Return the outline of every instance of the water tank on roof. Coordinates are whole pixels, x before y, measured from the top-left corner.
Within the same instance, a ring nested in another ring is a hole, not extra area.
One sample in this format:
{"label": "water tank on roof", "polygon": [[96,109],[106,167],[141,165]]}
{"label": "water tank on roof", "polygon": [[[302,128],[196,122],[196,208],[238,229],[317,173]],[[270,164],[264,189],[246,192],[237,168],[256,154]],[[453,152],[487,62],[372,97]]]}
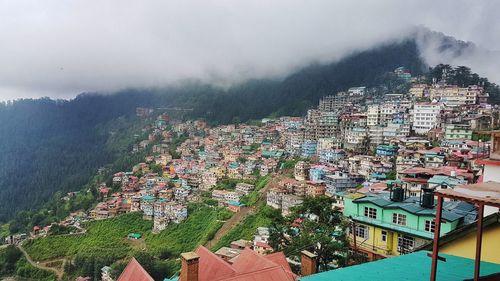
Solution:
{"label": "water tank on roof", "polygon": [[401,202],[405,199],[404,196],[404,192],[403,188],[399,187],[395,187],[397,188],[393,188],[391,192],[391,200],[395,202]]}
{"label": "water tank on roof", "polygon": [[432,189],[422,189],[422,192],[420,198],[420,203],[421,207],[426,208],[434,208],[434,193]]}

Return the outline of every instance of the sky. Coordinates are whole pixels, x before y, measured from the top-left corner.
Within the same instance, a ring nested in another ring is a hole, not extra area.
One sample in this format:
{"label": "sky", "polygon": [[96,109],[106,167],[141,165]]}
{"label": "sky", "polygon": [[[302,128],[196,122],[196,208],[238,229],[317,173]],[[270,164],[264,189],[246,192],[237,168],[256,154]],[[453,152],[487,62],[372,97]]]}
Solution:
{"label": "sky", "polygon": [[430,63],[468,64],[477,72],[495,82],[500,83],[500,59],[497,53],[484,50],[500,50],[500,1],[444,0],[440,1],[358,0],[341,1],[289,0],[278,1],[266,0],[200,0],[164,1],[101,0],[45,1],[33,0],[0,0],[0,101],[24,97],[36,97],[71,98],[82,92],[111,92],[126,88],[161,87],[192,79],[223,86],[227,86],[254,78],[279,78],[313,62],[326,63],[333,62],[357,51],[368,49],[387,42],[402,40],[414,31],[416,26],[423,26],[461,40],[473,42],[480,48],[461,57],[438,55],[433,51],[433,44],[428,42],[423,47],[423,56]]}

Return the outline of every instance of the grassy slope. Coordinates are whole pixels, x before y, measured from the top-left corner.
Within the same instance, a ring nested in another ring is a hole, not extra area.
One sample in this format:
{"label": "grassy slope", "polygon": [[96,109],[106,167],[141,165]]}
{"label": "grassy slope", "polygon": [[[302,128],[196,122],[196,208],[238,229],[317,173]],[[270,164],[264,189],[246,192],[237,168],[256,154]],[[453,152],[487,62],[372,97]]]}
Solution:
{"label": "grassy slope", "polygon": [[[60,257],[74,256],[79,253],[98,255],[104,251],[106,256],[113,256],[118,259],[132,254],[138,250],[142,250],[145,244],[146,251],[158,256],[166,251],[176,256],[182,252],[193,250],[197,245],[204,244],[218,229],[223,224],[217,221],[217,209],[199,206],[192,209],[190,215],[186,221],[180,224],[171,224],[165,231],[156,235],[151,233],[152,221],[143,221],[141,213],[129,213],[112,219],[93,222],[89,225],[87,233],[82,235],[64,236],[50,236],[29,241],[25,246],[26,250],[34,260],[45,260]],[[139,246],[134,242],[128,241],[125,237],[132,232],[143,233],[145,243]]]}
{"label": "grassy slope", "polygon": [[247,216],[242,222],[237,225],[232,229],[217,242],[210,250],[214,251],[224,246],[229,246],[231,242],[240,239],[253,240],[253,237],[257,228],[260,227],[269,225],[271,222],[267,213],[274,211],[269,209],[271,207],[263,206],[254,214]]}
{"label": "grassy slope", "polygon": [[159,254],[164,251],[168,251],[171,254],[177,257],[180,253],[193,250],[199,245],[205,244],[216,232],[222,225],[222,222],[217,220],[217,214],[219,210],[207,207],[201,207],[197,206],[191,213],[186,221],[180,224],[170,226],[164,231],[157,235],[149,233],[147,234],[145,239],[148,250],[155,254]]}
{"label": "grassy slope", "polygon": [[136,213],[131,213],[111,219],[93,222],[89,225],[87,234],[78,235],[70,235],[50,236],[29,241],[25,244],[25,248],[33,260],[43,260],[61,257],[72,256],[78,253],[98,253],[105,249],[108,255],[124,256],[130,251],[130,245],[126,239],[127,234],[133,232],[144,233],[150,230],[152,226],[152,222],[142,220],[142,214]]}
{"label": "grassy slope", "polygon": [[48,281],[55,280],[55,276],[54,273],[36,268],[29,264],[26,259],[22,255],[16,262],[14,267],[9,270],[2,267],[6,266],[6,262],[5,257],[7,250],[6,248],[0,248],[0,280],[4,276],[16,276],[16,279],[21,281],[24,280],[31,280]]}

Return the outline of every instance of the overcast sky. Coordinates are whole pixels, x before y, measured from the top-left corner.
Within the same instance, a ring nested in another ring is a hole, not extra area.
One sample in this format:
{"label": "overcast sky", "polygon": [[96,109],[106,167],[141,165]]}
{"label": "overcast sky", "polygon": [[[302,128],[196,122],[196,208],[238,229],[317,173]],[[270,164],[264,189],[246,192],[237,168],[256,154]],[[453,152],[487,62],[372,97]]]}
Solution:
{"label": "overcast sky", "polygon": [[[129,87],[159,87],[185,79],[194,79],[224,85],[240,82],[249,78],[280,77],[312,62],[329,62],[337,60],[355,51],[369,48],[388,41],[404,38],[418,24],[465,41],[470,41],[487,50],[500,50],[500,1],[421,1],[380,0],[350,1],[239,0],[213,1],[208,0],[152,1],[101,0],[45,1],[0,0],[0,100],[44,96],[69,98],[83,91],[98,91],[109,92]],[[443,58],[434,56],[428,49],[425,55],[432,63],[448,60],[470,63],[474,70],[500,83],[499,58],[482,54],[477,64],[471,55],[466,58]]]}

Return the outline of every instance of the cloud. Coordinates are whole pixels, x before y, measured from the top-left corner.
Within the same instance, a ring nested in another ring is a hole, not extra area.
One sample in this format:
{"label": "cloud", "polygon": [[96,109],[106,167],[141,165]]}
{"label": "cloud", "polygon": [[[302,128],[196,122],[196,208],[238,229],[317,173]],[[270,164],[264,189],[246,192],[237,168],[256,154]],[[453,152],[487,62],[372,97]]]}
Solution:
{"label": "cloud", "polygon": [[[68,98],[84,91],[108,92],[130,87],[160,87],[185,79],[198,79],[204,82],[226,85],[252,78],[280,77],[312,62],[329,62],[337,60],[355,51],[366,49],[391,40],[400,40],[412,32],[417,24],[461,39],[472,41],[486,49],[500,50],[500,20],[494,13],[500,9],[499,1],[400,1],[396,0],[386,1],[298,1],[294,0],[272,1],[267,0],[239,1],[226,0],[140,1],[109,0],[41,1],[0,1],[0,99],[45,96]],[[476,71],[489,67],[478,63]],[[490,77],[498,82],[500,77]],[[434,53],[429,49],[429,57]]]}

